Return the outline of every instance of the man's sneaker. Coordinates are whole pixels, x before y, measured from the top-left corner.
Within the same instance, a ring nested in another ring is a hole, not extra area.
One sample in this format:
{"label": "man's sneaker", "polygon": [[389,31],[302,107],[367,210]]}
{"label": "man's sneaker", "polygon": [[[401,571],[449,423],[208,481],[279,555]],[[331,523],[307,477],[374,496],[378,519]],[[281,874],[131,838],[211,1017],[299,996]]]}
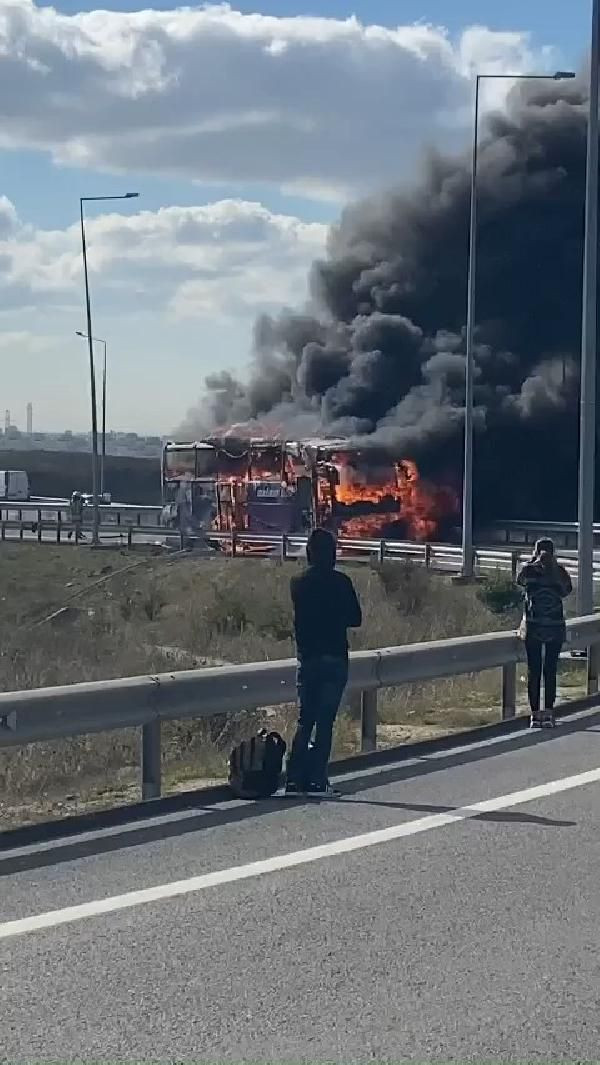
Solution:
{"label": "man's sneaker", "polygon": [[542,727],[542,715],[538,712],[533,712],[530,717],[530,729],[537,729]]}
{"label": "man's sneaker", "polygon": [[295,782],[291,781],[287,781],[285,788],[285,796],[296,796],[300,797],[305,794],[305,789]]}
{"label": "man's sneaker", "polygon": [[324,782],[320,783],[311,782],[306,789],[306,794],[310,796],[319,797],[338,797],[342,794],[336,789],[332,785],[328,780]]}
{"label": "man's sneaker", "polygon": [[555,715],[553,710],[545,710],[542,717],[542,728],[554,728],[556,725]]}

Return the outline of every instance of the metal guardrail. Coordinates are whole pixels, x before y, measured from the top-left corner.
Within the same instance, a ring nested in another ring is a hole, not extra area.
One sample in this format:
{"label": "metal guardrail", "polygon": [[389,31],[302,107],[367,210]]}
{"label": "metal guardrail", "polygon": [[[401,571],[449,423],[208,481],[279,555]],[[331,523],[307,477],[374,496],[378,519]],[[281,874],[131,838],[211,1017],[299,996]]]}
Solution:
{"label": "metal guardrail", "polygon": [[[63,520],[60,516],[58,520],[35,520],[0,519],[0,542],[32,542],[32,538],[41,543],[65,544],[69,542],[78,543],[90,543],[92,524],[85,521],[78,526],[68,517]],[[170,536],[169,531],[158,525],[146,525],[115,521],[101,524],[99,528],[100,540],[120,546],[132,547],[136,539],[148,541],[148,537],[154,537],[158,541],[163,541]]]}
{"label": "metal guardrail", "polygon": [[[511,520],[493,522],[487,529],[479,529],[479,540],[514,547],[531,545],[539,536],[549,535],[554,537],[558,546],[568,548],[577,546],[578,526],[576,522]],[[0,500],[0,521],[25,521],[68,524],[70,520],[69,502],[65,500],[32,501],[28,502]],[[102,525],[129,526],[160,529],[161,505],[112,504],[100,505]],[[92,526],[92,511],[89,506],[84,513],[84,527]],[[595,523],[594,528],[595,543],[600,547],[600,523]]]}
{"label": "metal guardrail", "polygon": [[[134,727],[141,728],[141,762],[142,798],[157,798],[161,791],[161,725],[163,721],[205,717],[295,702],[296,666],[294,659],[234,666],[218,667],[0,694],[0,748]],[[524,645],[514,632],[495,633],[353,653],[351,657],[347,694],[361,696],[361,750],[370,751],[377,749],[377,694],[380,689],[496,668],[502,669],[501,702],[503,721],[516,717],[516,666],[524,657]],[[588,694],[597,694],[600,639],[600,614],[569,620],[567,643],[571,649],[588,649]]]}
{"label": "metal guardrail", "polygon": [[[513,546],[533,544],[538,537],[550,536],[554,539],[557,546],[568,548],[576,548],[578,540],[578,522],[528,521],[509,520],[507,521],[496,521],[484,530],[480,530],[480,538]],[[600,546],[600,523],[594,523],[593,530],[595,546]]]}
{"label": "metal guardrail", "polygon": [[[68,502],[22,502],[0,501],[0,521],[11,522],[21,522],[35,524],[44,523],[48,525],[53,523],[67,525],[71,520],[70,507]],[[102,525],[121,526],[150,526],[156,529],[159,525],[162,507],[150,505],[110,504],[99,504]],[[83,513],[83,526],[92,528],[93,520],[93,508],[85,507]]]}
{"label": "metal guardrail", "polygon": [[[154,543],[171,544],[179,549],[196,544],[216,545],[233,557],[255,554],[274,556],[284,561],[299,558],[306,549],[306,536],[238,534],[208,532],[204,538],[183,536],[177,531],[154,525],[118,525],[102,523],[99,530],[101,541],[120,547],[134,547],[136,543]],[[458,574],[462,567],[462,552],[460,547],[446,544],[403,542],[392,540],[371,540],[340,538],[338,542],[341,559],[384,562],[396,560],[414,562],[441,573]],[[79,542],[76,528],[70,520],[46,521],[0,520],[0,541],[30,541],[34,535],[39,543],[50,542],[61,544]],[[530,557],[531,551],[520,548],[480,547],[474,551],[474,570],[481,575],[499,571],[510,572],[515,577],[521,563]],[[558,553],[558,558],[574,579],[577,575],[577,551],[566,550]],[[600,556],[593,562],[594,580],[600,581]],[[88,535],[88,527],[83,525],[83,533]]]}

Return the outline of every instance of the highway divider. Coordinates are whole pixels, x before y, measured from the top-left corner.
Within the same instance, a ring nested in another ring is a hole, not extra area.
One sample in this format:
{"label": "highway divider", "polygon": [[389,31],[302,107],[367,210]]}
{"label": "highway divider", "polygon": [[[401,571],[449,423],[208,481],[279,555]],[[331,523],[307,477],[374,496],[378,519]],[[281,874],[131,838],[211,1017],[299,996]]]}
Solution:
{"label": "highway divider", "polygon": [[[292,561],[305,556],[306,536],[264,535],[208,531],[202,536],[186,536],[177,531],[155,525],[107,523],[103,520],[98,531],[102,547],[125,548],[164,546],[178,551],[203,547],[217,549],[228,557],[268,557]],[[380,564],[390,561],[411,561],[441,573],[460,574],[462,567],[462,550],[458,546],[440,543],[420,543],[381,539],[364,539],[340,537],[338,543],[340,558],[346,561],[372,561]],[[83,525],[84,538],[80,540],[77,530],[70,520],[40,521],[9,519],[0,519],[0,541],[71,545],[81,543],[89,545],[89,529]],[[515,577],[522,562],[531,557],[531,549],[517,548],[477,547],[474,551],[474,570],[483,576],[505,571]],[[558,552],[557,557],[573,578],[577,578],[577,552],[572,549]],[[594,581],[600,581],[600,559],[593,559]],[[135,511],[136,520],[142,516]]]}
{"label": "highway divider", "polygon": [[[128,728],[140,728],[142,798],[147,799],[161,796],[161,725],[163,721],[206,717],[293,703],[296,695],[296,660],[286,660],[222,667],[216,667],[0,694],[0,748]],[[501,705],[504,722],[516,717],[516,665],[525,658],[523,642],[513,632],[496,632],[488,634],[351,653],[347,695],[360,697],[362,752],[377,750],[378,690],[405,684],[502,668]],[[587,650],[588,696],[598,693],[600,614],[567,621],[567,647]]]}

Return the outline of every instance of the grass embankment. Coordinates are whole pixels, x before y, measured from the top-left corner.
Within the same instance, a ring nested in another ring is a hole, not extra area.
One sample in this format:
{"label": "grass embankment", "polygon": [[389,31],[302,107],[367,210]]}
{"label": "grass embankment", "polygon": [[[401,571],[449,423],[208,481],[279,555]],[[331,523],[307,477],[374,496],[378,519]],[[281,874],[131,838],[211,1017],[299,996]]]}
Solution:
{"label": "grass embankment", "polygon": [[[0,555],[0,689],[5,691],[217,664],[284,658],[294,655],[288,586],[294,566],[254,560],[134,559],[124,554],[95,554],[90,551],[3,545]],[[139,737],[133,730],[0,751],[0,823],[79,807],[133,797],[137,785]],[[363,628],[351,636],[353,649],[367,649],[515,627],[518,615],[509,609],[501,615],[490,612],[477,588],[456,586],[417,567],[394,563],[378,569],[358,566],[352,571],[365,613]],[[500,678],[498,670],[382,692],[380,702],[380,743],[391,744],[467,728],[498,718]],[[234,741],[266,722],[289,735],[294,723],[295,708],[284,706],[231,717],[167,724],[164,729],[164,770],[171,788],[189,781],[222,779],[227,755]],[[358,722],[350,709],[340,716],[335,740],[338,755],[358,749]],[[47,621],[61,606],[67,609]]]}

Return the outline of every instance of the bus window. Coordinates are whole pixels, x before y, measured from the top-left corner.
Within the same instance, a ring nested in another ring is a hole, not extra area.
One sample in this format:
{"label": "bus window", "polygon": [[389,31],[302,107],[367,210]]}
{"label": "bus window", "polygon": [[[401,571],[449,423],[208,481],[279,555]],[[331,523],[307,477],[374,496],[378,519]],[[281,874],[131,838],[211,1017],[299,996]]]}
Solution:
{"label": "bus window", "polygon": [[189,478],[194,478],[196,475],[196,448],[175,448],[166,447],[164,454],[164,473],[165,479],[170,480]]}
{"label": "bus window", "polygon": [[199,479],[212,479],[216,478],[218,471],[218,463],[216,451],[212,448],[203,448],[196,448],[196,477]]}
{"label": "bus window", "polygon": [[283,469],[283,453],[280,446],[267,445],[263,447],[254,445],[251,449],[250,456],[250,477],[252,480],[265,479],[276,479],[281,480]]}

